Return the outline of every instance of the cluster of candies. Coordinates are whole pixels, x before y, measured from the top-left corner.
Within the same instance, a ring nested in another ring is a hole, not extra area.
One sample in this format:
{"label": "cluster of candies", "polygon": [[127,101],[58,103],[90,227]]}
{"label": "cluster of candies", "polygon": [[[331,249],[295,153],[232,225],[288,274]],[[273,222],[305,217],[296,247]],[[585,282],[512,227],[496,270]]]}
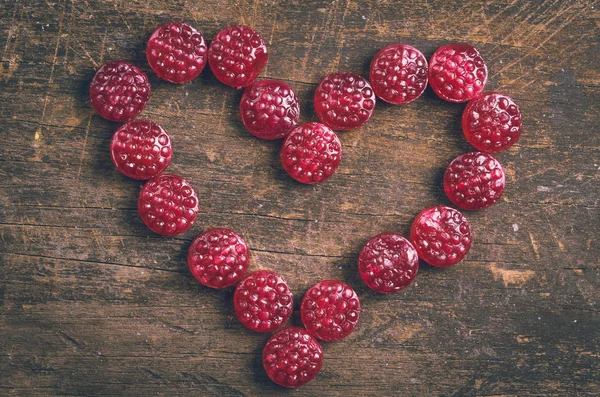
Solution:
{"label": "cluster of candies", "polygon": [[[503,168],[490,154],[508,148],[519,139],[522,123],[520,111],[512,99],[499,93],[482,93],[487,80],[487,68],[477,49],[465,44],[450,44],[437,49],[429,63],[420,51],[406,44],[393,44],[375,54],[370,67],[370,81],[355,73],[341,72],[330,74],[322,80],[315,91],[314,106],[320,122],[311,122],[296,126],[300,112],[299,101],[292,88],[283,81],[255,80],[267,62],[267,48],[259,34],[247,26],[231,26],[218,33],[208,48],[202,35],[188,24],[175,22],[160,26],[149,38],[146,53],[150,66],[160,78],[173,83],[186,83],[197,77],[208,62],[218,80],[237,89],[245,87],[240,104],[240,116],[247,130],[260,139],[284,139],[281,151],[282,166],[293,179],[306,184],[322,183],[334,174],[342,159],[342,145],[334,130],[349,130],[364,125],[373,113],[377,97],[391,104],[406,104],[418,98],[429,84],[441,99],[457,103],[470,101],[463,114],[463,130],[468,141],[479,151],[463,154],[450,163],[444,177],[444,189],[451,202],[461,209],[472,210],[487,208],[498,201],[504,189],[505,179]],[[198,197],[191,185],[181,176],[163,173],[172,159],[171,139],[163,128],[150,120],[133,120],[147,105],[151,89],[147,76],[135,66],[123,61],[111,61],[100,68],[90,86],[91,103],[98,113],[107,119],[125,123],[114,134],[110,148],[115,167],[126,176],[147,181],[139,194],[138,208],[141,218],[152,231],[164,235],[175,235],[188,230],[197,218]],[[217,228],[198,235],[189,248],[188,263],[190,271],[199,282],[210,288],[227,288],[237,284],[233,299],[237,317],[248,329],[258,332],[274,332],[287,322],[293,312],[293,295],[285,279],[273,271],[261,270],[246,274],[249,264],[248,246],[241,236],[229,229]],[[396,233],[379,234],[368,241],[359,254],[358,270],[366,285],[374,291],[385,294],[398,292],[410,284],[417,274],[419,258],[434,266],[452,266],[463,259],[471,247],[472,237],[468,221],[458,210],[445,206],[435,206],[422,211],[413,222],[409,240]],[[324,280],[310,287],[301,302],[301,320],[305,327],[287,327],[273,335],[264,348],[263,362],[266,373],[278,385],[297,388],[311,380],[320,372],[324,351],[317,340],[332,341],[344,339],[356,328],[360,314],[360,303],[357,294],[349,285],[337,280]]]}

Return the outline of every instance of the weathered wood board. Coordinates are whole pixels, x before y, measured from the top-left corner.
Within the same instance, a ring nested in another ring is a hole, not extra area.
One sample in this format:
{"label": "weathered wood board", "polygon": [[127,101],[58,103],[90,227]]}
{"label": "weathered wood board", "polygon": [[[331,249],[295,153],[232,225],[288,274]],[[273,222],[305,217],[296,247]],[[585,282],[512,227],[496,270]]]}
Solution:
{"label": "weathered wood board", "polygon": [[[1,0],[0,5],[0,381],[0,395],[31,396],[187,395],[242,396],[288,395],[303,396],[576,396],[600,394],[600,201],[600,2],[590,0],[402,1],[247,1]],[[370,236],[383,231],[408,232],[412,219],[424,207],[447,202],[440,181],[450,159],[471,149],[460,132],[462,106],[441,101],[429,88],[417,102],[399,107],[379,103],[371,121],[361,129],[340,134],[344,149],[344,162],[334,177],[320,186],[301,186],[288,177],[279,165],[279,142],[258,141],[243,129],[237,108],[242,93],[219,83],[207,68],[194,82],[178,86],[159,80],[149,69],[143,49],[153,28],[172,19],[190,22],[209,39],[228,24],[248,24],[263,34],[271,56],[262,76],[290,82],[301,98],[302,121],[315,120],[311,96],[322,76],[341,69],[368,75],[369,60],[381,47],[399,41],[416,46],[428,57],[441,45],[454,41],[472,42],[482,52],[490,71],[488,89],[510,94],[523,110],[525,131],[518,145],[496,156],[507,170],[507,188],[501,202],[488,210],[468,214],[476,240],[467,260],[452,268],[436,269],[423,264],[413,286],[393,296],[377,296],[363,285],[356,271],[357,253]],[[231,227],[243,235],[251,247],[252,269],[271,268],[286,276],[296,297],[296,309],[305,290],[320,279],[341,278],[358,290],[364,308],[358,328],[345,342],[325,343],[325,368],[316,380],[293,393],[270,382],[261,366],[261,351],[269,335],[249,333],[235,318],[231,290],[220,292],[201,287],[186,270],[186,248],[198,232],[214,226]],[[201,198],[201,213],[193,229],[173,239],[153,235],[137,216],[136,201],[141,183],[123,177],[113,169],[107,144],[117,126],[93,113],[88,96],[88,84],[99,66],[112,58],[129,60],[149,73],[154,95],[142,115],[160,123],[173,137],[175,154],[169,170],[183,175],[194,184]]]}

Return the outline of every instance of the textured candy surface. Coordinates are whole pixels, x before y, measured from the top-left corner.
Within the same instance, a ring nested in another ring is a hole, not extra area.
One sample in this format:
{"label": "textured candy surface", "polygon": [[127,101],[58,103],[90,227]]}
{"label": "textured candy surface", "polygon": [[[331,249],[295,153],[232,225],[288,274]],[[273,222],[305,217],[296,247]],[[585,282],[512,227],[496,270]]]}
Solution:
{"label": "textured candy surface", "polygon": [[164,235],[174,235],[182,233],[189,229],[195,221],[198,213],[198,198],[192,186],[184,179],[180,176],[172,174],[162,174],[147,181],[140,193],[138,200],[138,211],[143,221],[153,232]]}
{"label": "textured candy surface", "polygon": [[188,266],[191,272],[200,283],[211,288],[225,288],[233,285],[239,281],[244,275],[249,265],[249,255],[247,245],[243,238],[233,231],[229,229],[221,228],[215,228],[207,231],[197,236],[190,246],[188,253]]}
{"label": "textured candy surface", "polygon": [[444,189],[450,201],[460,208],[467,210],[477,210],[487,208],[494,204],[500,199],[505,187],[505,173],[500,163],[490,155],[482,152],[469,152],[461,155],[454,159],[447,168],[444,177]]}
{"label": "textured candy surface", "polygon": [[267,63],[268,57],[267,49],[263,39],[258,33],[251,28],[246,26],[230,26],[218,33],[211,43],[208,52],[208,62],[213,72],[219,81],[225,84],[239,89],[251,85]]}
{"label": "textured candy surface", "polygon": [[428,64],[424,55],[418,49],[406,44],[394,44],[381,49],[373,58],[370,65],[370,82],[375,93],[378,97],[387,102],[393,104],[405,104],[415,100],[423,93],[427,85],[428,79]]}
{"label": "textured candy surface", "polygon": [[410,284],[416,276],[418,269],[418,255],[414,247],[407,239],[400,235],[393,233],[382,233],[371,238],[363,248],[360,253],[358,262],[359,272],[363,280],[369,288],[379,293],[388,294],[398,292]]}
{"label": "textured candy surface", "polygon": [[147,180],[163,172],[169,164],[172,158],[172,153],[171,140],[168,134],[160,125],[148,120],[133,120],[123,125],[117,130],[113,136],[110,147],[112,160],[119,171],[128,177],[140,180]]}
{"label": "textured candy surface", "polygon": [[307,330],[317,338],[326,341],[341,340],[348,336],[357,326],[360,314],[360,303],[357,295],[351,287],[341,281],[335,280],[325,280],[314,285],[306,292],[301,305],[301,318]]}
{"label": "textured candy surface", "polygon": [[486,85],[488,76],[487,66],[478,51],[472,46],[467,44],[453,43],[439,48],[433,55],[429,64],[429,83],[437,95],[444,100],[457,103],[466,102],[480,95]]}
{"label": "textured candy surface", "polygon": [[463,131],[470,144],[474,146],[477,150],[488,153],[492,153],[507,149],[517,142],[522,132],[522,116],[518,106],[510,97],[497,93],[486,93],[470,102],[465,109],[462,121]]}
{"label": "textured candy surface", "polygon": [[321,346],[318,341],[303,328],[297,327],[288,327],[280,331],[270,338],[263,351],[263,358],[262,358],[264,369],[271,380],[281,386],[291,388],[297,388],[309,382],[316,377],[322,368],[323,358],[323,351]]}
{"label": "textured candy surface", "polygon": [[283,138],[292,131],[298,121],[300,114],[300,108],[298,99],[292,88],[287,84],[283,82],[274,80],[262,80],[254,83],[245,90],[240,103],[240,113],[244,124],[248,131],[259,138],[270,140]]}
{"label": "textured candy surface", "polygon": [[364,125],[370,118],[375,107],[376,99],[375,95],[371,86],[367,80],[358,74],[346,72],[338,72],[326,76],[320,83],[315,91],[314,100],[315,111],[321,122],[334,130],[350,130]]}
{"label": "textured candy surface", "polygon": [[299,182],[307,184],[314,184],[322,182],[326,180],[334,174],[340,164],[342,156],[342,148],[341,143],[337,135],[328,127],[320,123],[310,122],[301,125],[295,128],[286,138],[282,146],[281,153],[282,166],[290,176]]}
{"label": "textured candy surface", "polygon": [[236,314],[242,323],[248,328],[257,332],[273,332],[285,323],[289,318],[293,311],[293,295],[286,281],[279,275],[273,271],[261,270],[249,274],[237,285],[234,296],[234,302]]}
{"label": "textured candy surface", "polygon": [[151,87],[147,75],[137,67],[124,61],[110,61],[101,67],[94,76],[90,85],[90,97],[93,108],[103,117],[109,120],[119,122],[125,122],[131,120],[141,113],[149,101],[151,93]]}
{"label": "textured candy surface", "polygon": [[421,259],[433,266],[444,267],[455,265],[463,259],[470,249],[472,242],[471,228],[466,218],[458,211],[452,208],[440,205],[423,210],[416,218],[412,224],[410,236],[411,240]]}
{"label": "textured candy surface", "polygon": [[173,83],[183,83],[191,81],[199,75],[206,65],[207,47],[202,34],[188,24],[180,22],[173,22],[161,26],[154,31],[147,44],[146,53],[149,64],[154,71],[160,78]]}

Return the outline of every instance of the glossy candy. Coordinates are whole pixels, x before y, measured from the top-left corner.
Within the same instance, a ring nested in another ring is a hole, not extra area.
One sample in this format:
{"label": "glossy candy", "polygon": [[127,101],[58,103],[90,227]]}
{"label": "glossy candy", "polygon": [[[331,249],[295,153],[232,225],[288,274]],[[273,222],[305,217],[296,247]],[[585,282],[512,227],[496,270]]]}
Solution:
{"label": "glossy candy", "polygon": [[93,108],[103,117],[111,121],[124,122],[131,120],[141,113],[146,106],[150,98],[151,92],[151,87],[147,75],[137,67],[125,61],[110,61],[101,67],[94,76],[90,85],[90,97]]}
{"label": "glossy candy", "polygon": [[154,71],[160,78],[173,83],[183,83],[191,81],[199,75],[206,65],[207,53],[207,47],[202,34],[188,24],[180,22],[172,22],[161,26],[156,29],[148,40],[146,51],[147,60]]}

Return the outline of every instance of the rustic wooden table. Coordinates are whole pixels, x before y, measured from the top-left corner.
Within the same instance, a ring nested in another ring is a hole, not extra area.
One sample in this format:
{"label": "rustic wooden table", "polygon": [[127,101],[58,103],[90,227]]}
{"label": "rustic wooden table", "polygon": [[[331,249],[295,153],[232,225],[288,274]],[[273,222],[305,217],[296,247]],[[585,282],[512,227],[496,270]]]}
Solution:
{"label": "rustic wooden table", "polygon": [[[325,343],[324,369],[315,381],[293,393],[297,396],[496,396],[599,395],[600,293],[600,116],[600,2],[590,0],[461,2],[440,0],[390,1],[247,1],[3,0],[0,4],[0,132],[0,395],[33,396],[183,395],[238,396],[292,395],[267,379],[261,364],[261,351],[269,335],[249,332],[235,318],[231,290],[216,291],[201,287],[187,271],[186,252],[196,233],[220,225],[238,230],[251,246],[251,269],[272,268],[287,277],[296,297],[294,324],[301,296],[312,283],[329,278],[343,279],[358,290],[364,308],[358,328],[345,342]],[[389,230],[407,234],[413,217],[424,207],[448,202],[440,185],[445,166],[458,154],[472,150],[461,133],[462,106],[441,101],[429,88],[420,100],[402,107],[379,103],[371,121],[362,129],[341,133],[345,160],[335,176],[320,186],[301,186],[286,175],[278,160],[280,142],[258,141],[244,130],[237,111],[241,92],[220,84],[207,68],[194,82],[178,86],[161,81],[149,70],[144,51],[147,38],[158,24],[181,19],[200,29],[208,39],[229,24],[248,24],[263,34],[271,56],[262,76],[290,82],[301,98],[302,121],[315,120],[311,95],[322,76],[341,69],[368,75],[369,61],[379,48],[395,42],[411,43],[429,57],[439,46],[454,41],[472,42],[482,52],[490,71],[488,90],[499,90],[514,97],[524,113],[525,132],[518,144],[497,156],[507,170],[507,188],[501,202],[488,210],[467,214],[476,239],[468,258],[454,268],[438,269],[422,264],[415,284],[392,297],[374,294],[361,283],[356,267],[358,251],[371,235]],[[137,215],[136,201],[141,183],[125,178],[113,169],[107,145],[118,124],[101,119],[90,107],[88,84],[99,66],[111,59],[127,59],[149,73],[154,95],[142,116],[162,124],[173,137],[175,154],[169,170],[183,175],[195,185],[201,199],[201,212],[195,226],[182,236],[167,238],[150,233]]]}

